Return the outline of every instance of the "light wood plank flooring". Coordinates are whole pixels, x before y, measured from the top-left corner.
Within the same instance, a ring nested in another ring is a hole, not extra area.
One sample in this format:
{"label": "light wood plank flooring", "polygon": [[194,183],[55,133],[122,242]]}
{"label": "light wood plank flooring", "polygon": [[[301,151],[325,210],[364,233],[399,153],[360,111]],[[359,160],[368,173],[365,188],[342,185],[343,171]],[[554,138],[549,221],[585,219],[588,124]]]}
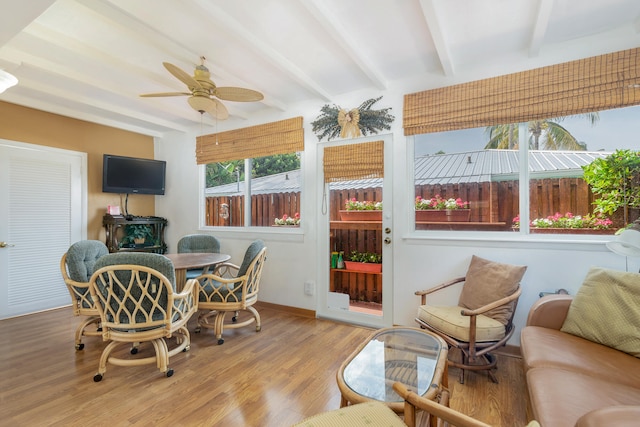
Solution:
{"label": "light wood plank flooring", "polygon": [[[170,365],[176,372],[170,379],[162,375],[154,365],[127,367],[109,365],[102,382],[96,384],[93,379],[104,344],[99,337],[84,338],[85,349],[76,352],[73,341],[74,331],[79,319],[66,308],[0,321],[1,350],[0,355],[0,424],[15,426],[123,426],[131,425],[176,426],[244,426],[277,427],[288,426],[310,415],[339,407],[340,397],[335,378],[339,365],[372,330],[318,319],[307,318],[265,307],[259,307],[263,320],[262,332],[256,333],[253,326],[225,332],[225,344],[218,346],[211,330],[192,335],[191,351],[172,357]],[[452,390],[451,406],[491,425],[517,427],[527,424],[527,399],[521,359],[499,355],[498,384],[492,384],[484,374],[468,374],[465,385],[458,384],[456,368],[451,370],[449,383]],[[195,316],[190,323],[190,332],[195,328]],[[140,355],[152,347],[142,345]]]}

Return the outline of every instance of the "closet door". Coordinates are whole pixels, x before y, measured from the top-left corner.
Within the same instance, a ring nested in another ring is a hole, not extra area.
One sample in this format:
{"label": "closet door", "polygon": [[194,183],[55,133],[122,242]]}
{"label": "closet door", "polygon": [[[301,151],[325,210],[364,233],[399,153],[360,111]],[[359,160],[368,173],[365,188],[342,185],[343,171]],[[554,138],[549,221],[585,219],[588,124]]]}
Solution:
{"label": "closet door", "polygon": [[83,201],[86,193],[86,154],[5,140],[0,140],[0,243],[0,278],[0,318],[6,318],[70,304],[69,295],[61,276],[59,265],[62,255],[72,243],[86,237],[86,205]]}

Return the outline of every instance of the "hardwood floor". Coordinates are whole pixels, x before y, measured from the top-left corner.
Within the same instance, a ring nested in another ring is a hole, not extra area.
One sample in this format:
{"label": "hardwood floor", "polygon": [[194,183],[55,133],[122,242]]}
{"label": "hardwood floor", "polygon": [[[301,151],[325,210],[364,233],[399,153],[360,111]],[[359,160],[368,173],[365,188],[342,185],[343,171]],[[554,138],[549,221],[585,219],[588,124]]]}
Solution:
{"label": "hardwood floor", "polygon": [[[258,306],[263,320],[262,331],[257,334],[252,326],[225,332],[225,344],[218,346],[211,330],[193,334],[195,318],[190,322],[191,351],[173,356],[170,365],[176,372],[170,379],[161,374],[154,365],[127,367],[108,365],[103,381],[96,384],[93,379],[104,344],[99,336],[84,338],[85,350],[75,351],[73,340],[74,331],[79,319],[66,308],[0,321],[2,348],[0,352],[0,419],[5,426],[111,426],[134,425],[283,427],[295,423],[310,415],[339,407],[340,397],[335,377],[339,365],[372,330],[319,319],[313,319]],[[521,359],[499,355],[498,384],[492,384],[484,374],[468,374],[464,386],[457,382],[457,369],[451,369],[449,383],[452,390],[452,407],[494,426],[524,426],[527,422],[527,399]],[[151,349],[150,345],[142,345],[139,355]]]}

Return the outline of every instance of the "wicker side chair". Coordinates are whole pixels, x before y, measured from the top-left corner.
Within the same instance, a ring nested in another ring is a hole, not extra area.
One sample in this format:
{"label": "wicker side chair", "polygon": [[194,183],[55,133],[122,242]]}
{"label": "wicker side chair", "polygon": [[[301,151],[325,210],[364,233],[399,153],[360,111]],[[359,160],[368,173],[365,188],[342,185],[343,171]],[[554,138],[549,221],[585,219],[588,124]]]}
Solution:
{"label": "wicker side chair", "polygon": [[[177,247],[177,253],[220,253],[220,241],[214,236],[202,234],[192,234],[183,236],[178,242]],[[187,270],[186,277],[188,279],[192,279],[209,272],[209,266],[202,269],[193,269]]]}
{"label": "wicker side chair", "polygon": [[[457,278],[423,291],[414,292],[421,297],[421,304],[418,309],[416,321],[420,326],[442,337],[451,348],[457,348],[461,356],[461,361],[452,360],[451,356],[456,352],[449,352],[449,365],[460,369],[459,383],[463,384],[466,370],[487,372],[490,380],[497,383],[497,379],[493,372],[497,364],[497,358],[489,352],[505,345],[514,332],[515,328],[513,321],[519,297],[521,293],[520,281],[528,267],[499,263],[483,259],[474,255],[465,276]],[[427,296],[460,283],[463,284],[457,306],[435,306],[427,304]]]}
{"label": "wicker side chair", "polygon": [[[100,258],[96,264],[96,270],[90,280],[90,291],[100,315],[103,328],[103,340],[110,341],[103,351],[100,359],[98,372],[94,377],[95,382],[101,381],[106,370],[107,363],[122,366],[132,366],[155,363],[161,372],[168,377],[173,376],[173,369],[169,369],[169,358],[182,351],[188,351],[190,346],[190,336],[186,326],[189,319],[197,310],[198,287],[196,280],[189,280],[181,293],[175,293],[175,274],[172,261],[160,254],[138,252],[136,253],[114,253]],[[138,343],[152,342],[155,353],[153,357],[136,357],[138,350]],[[132,344],[131,357],[124,358],[112,355],[117,347],[122,344]],[[170,350],[165,339],[175,336],[177,345]]]}
{"label": "wicker side chair", "polygon": [[[201,312],[198,318],[198,326],[195,332],[200,332],[201,328],[207,328],[214,329],[219,346],[225,342],[222,336],[224,328],[240,328],[256,322],[256,331],[261,331],[261,321],[259,313],[253,306],[258,299],[258,295],[262,271],[266,258],[266,248],[263,241],[255,240],[247,249],[242,263],[239,267],[231,263],[223,263],[218,265],[213,273],[203,275],[197,278],[199,285],[199,295],[198,310],[207,310],[207,312]],[[249,311],[253,316],[248,319],[238,323],[239,310]],[[225,317],[228,312],[233,312],[232,322],[224,324]]]}
{"label": "wicker side chair", "polygon": [[[107,247],[103,242],[96,240],[82,240],[71,245],[60,261],[60,268],[63,279],[71,296],[73,313],[76,316],[83,316],[87,317],[77,326],[75,333],[75,350],[83,350],[82,336],[100,336],[102,333],[99,313],[90,296],[89,285],[90,278],[94,271],[97,260],[109,253]],[[96,330],[86,329],[90,325],[96,325]]]}

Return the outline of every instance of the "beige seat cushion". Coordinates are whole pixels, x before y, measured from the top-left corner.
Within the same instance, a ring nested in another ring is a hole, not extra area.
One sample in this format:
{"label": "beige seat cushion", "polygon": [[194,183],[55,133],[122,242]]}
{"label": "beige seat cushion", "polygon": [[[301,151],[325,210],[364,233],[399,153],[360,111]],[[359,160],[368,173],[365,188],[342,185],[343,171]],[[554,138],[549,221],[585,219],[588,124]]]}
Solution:
{"label": "beige seat cushion", "polygon": [[[500,263],[487,260],[474,255],[467,272],[464,286],[459,299],[459,306],[473,310],[515,293],[527,267]],[[498,321],[504,325],[508,324],[514,310],[515,302],[489,311],[483,314]]]}
{"label": "beige seat cushion", "polygon": [[318,414],[310,417],[291,427],[366,427],[378,426],[389,427],[406,427],[405,423],[390,409],[383,403],[376,401],[372,401],[348,406],[335,410]]}
{"label": "beige seat cushion", "polygon": [[[461,341],[469,342],[469,316],[462,316],[460,313],[463,308],[458,306],[449,306],[445,307],[424,305],[418,308],[418,318],[444,334]],[[476,342],[484,342],[497,341],[504,337],[505,333],[505,326],[500,322],[484,315],[478,315],[476,326]]]}
{"label": "beige seat cushion", "polygon": [[636,357],[640,357],[640,336],[638,332],[640,325],[640,274],[607,269],[599,267],[591,267],[582,285],[570,306],[561,331],[623,351]]}

